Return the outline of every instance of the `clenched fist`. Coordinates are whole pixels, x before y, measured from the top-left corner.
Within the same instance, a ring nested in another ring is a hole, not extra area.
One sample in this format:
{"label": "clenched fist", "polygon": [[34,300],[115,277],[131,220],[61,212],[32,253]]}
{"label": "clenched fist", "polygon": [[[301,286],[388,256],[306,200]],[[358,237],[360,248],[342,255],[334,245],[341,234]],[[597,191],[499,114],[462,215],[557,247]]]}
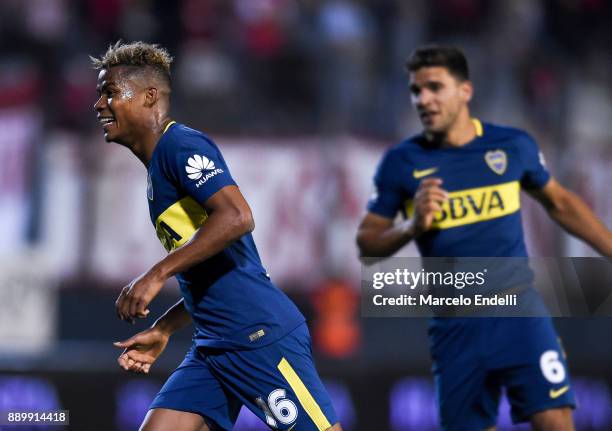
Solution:
{"label": "clenched fist", "polygon": [[439,178],[432,177],[424,180],[420,183],[415,195],[414,204],[414,224],[416,233],[419,234],[430,230],[436,214],[442,210],[442,204],[448,200],[448,192],[441,187],[443,181]]}

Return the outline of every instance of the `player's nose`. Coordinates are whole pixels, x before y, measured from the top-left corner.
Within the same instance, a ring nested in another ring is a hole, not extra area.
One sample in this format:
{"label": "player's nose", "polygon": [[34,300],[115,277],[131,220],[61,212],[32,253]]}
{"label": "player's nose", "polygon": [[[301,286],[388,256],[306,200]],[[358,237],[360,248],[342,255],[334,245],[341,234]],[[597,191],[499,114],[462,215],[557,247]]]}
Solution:
{"label": "player's nose", "polygon": [[103,99],[105,98],[102,96],[100,96],[94,104],[93,107],[94,111],[98,112],[104,109],[105,103]]}
{"label": "player's nose", "polygon": [[432,93],[430,92],[425,89],[421,91],[417,97],[416,103],[417,107],[425,107],[432,102]]}

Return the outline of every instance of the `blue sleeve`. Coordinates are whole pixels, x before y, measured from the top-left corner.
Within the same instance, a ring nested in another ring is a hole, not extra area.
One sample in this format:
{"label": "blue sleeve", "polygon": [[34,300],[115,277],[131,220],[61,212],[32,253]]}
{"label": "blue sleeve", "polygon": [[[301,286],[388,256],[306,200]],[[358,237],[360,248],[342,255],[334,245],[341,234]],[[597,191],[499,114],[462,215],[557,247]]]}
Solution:
{"label": "blue sleeve", "polygon": [[524,134],[519,141],[519,154],[521,154],[521,159],[523,167],[523,172],[521,178],[521,186],[526,189],[540,189],[544,187],[550,179],[550,174],[546,168],[543,154],[539,149],[537,144],[531,136]]}
{"label": "blue sleeve", "polygon": [[367,205],[368,211],[389,218],[393,219],[401,209],[406,197],[399,181],[402,171],[400,165],[401,161],[395,152],[389,151],[383,158],[378,167],[374,177],[374,192]]}
{"label": "blue sleeve", "polygon": [[231,176],[227,165],[216,145],[204,135],[193,133],[191,134],[181,134],[174,136],[170,142],[166,142],[166,147],[163,153],[164,159],[163,163],[168,177],[175,183],[178,188],[201,204],[205,203],[209,198],[223,187],[236,184]]}

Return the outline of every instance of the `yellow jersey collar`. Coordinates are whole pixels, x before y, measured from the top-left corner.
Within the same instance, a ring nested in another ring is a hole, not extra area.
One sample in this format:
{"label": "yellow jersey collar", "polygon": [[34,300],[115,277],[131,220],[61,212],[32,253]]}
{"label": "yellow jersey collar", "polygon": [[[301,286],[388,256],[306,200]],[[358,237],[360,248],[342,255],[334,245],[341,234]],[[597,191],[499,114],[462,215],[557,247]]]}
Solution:
{"label": "yellow jersey collar", "polygon": [[165,134],[172,125],[176,123],[177,122],[173,120],[169,122],[165,127],[162,134]]}
{"label": "yellow jersey collar", "polygon": [[475,128],[477,137],[482,137],[484,133],[483,128],[483,126],[480,120],[476,118],[471,118],[471,120]]}

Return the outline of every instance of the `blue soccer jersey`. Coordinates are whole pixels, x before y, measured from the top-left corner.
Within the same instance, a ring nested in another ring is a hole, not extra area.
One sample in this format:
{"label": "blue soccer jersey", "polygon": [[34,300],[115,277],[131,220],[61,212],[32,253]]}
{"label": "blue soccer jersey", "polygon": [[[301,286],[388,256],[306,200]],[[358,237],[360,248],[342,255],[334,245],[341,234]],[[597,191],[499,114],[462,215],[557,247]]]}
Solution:
{"label": "blue soccer jersey", "polygon": [[[251,234],[245,234],[221,252],[184,272],[177,275],[186,308],[190,313],[196,328],[194,341],[197,346],[230,349],[256,348],[272,343],[304,322],[304,317],[288,297],[272,283],[263,267]],[[207,216],[203,203],[223,187],[235,185],[228,167],[217,146],[205,134],[172,121],[166,129],[155,149],[148,167],[148,186],[147,191],[150,215],[159,239],[169,253],[186,243],[206,220]]]}
{"label": "blue soccer jersey", "polygon": [[527,133],[516,129],[486,124],[474,119],[478,136],[466,145],[459,147],[442,148],[429,146],[423,135],[412,137],[389,150],[378,167],[375,177],[376,192],[368,204],[368,211],[393,219],[399,211],[406,217],[412,217],[413,199],[420,182],[426,177],[440,177],[443,181],[442,187],[449,192],[449,200],[442,205],[442,212],[436,216],[432,230],[419,237],[416,242],[422,256],[458,257],[527,256],[520,216],[520,188],[537,189],[543,187],[550,178],[534,140]]}
{"label": "blue soccer jersey", "polygon": [[[488,124],[473,119],[477,136],[464,146],[447,148],[431,145],[422,134],[411,138],[388,150],[378,168],[374,179],[376,191],[367,206],[370,212],[391,219],[400,213],[407,218],[413,217],[414,197],[421,181],[429,177],[441,178],[449,197],[435,217],[432,229],[416,240],[421,255],[427,257],[527,257],[520,212],[520,189],[542,189],[551,178],[536,144],[528,134],[520,130]],[[525,421],[534,413],[551,408],[575,405],[569,382],[565,358],[550,318],[432,318],[429,332],[441,425],[443,430],[467,430],[484,429],[495,425],[501,386],[505,387],[512,406],[512,417],[515,422]],[[492,289],[531,284],[533,276],[525,259],[507,259],[499,262]],[[539,299],[534,305],[539,308]]]}

